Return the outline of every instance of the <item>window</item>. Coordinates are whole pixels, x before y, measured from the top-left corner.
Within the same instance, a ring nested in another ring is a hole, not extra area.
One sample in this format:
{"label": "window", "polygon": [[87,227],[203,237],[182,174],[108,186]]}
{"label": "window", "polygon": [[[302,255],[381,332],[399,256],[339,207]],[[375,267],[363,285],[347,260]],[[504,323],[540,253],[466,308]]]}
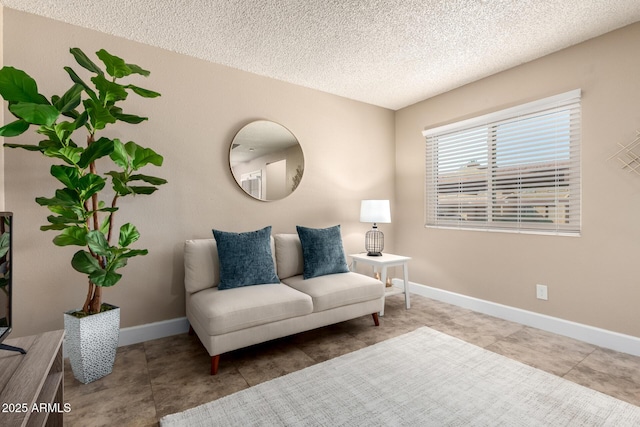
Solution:
{"label": "window", "polygon": [[580,136],[580,89],[491,114],[423,131],[426,141],[426,227],[478,229],[571,235],[579,235],[581,222]]}

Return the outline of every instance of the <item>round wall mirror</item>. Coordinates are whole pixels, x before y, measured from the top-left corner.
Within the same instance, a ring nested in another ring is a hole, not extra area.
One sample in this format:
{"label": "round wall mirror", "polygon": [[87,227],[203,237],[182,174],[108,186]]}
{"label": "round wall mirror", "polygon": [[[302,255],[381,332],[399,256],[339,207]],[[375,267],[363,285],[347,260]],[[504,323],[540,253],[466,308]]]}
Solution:
{"label": "round wall mirror", "polygon": [[230,148],[229,162],[232,173],[239,186],[250,196],[263,201],[270,201],[282,199],[295,191],[301,181],[304,170],[304,156],[298,140],[290,131],[280,124],[264,120],[259,120],[247,124],[235,135]]}

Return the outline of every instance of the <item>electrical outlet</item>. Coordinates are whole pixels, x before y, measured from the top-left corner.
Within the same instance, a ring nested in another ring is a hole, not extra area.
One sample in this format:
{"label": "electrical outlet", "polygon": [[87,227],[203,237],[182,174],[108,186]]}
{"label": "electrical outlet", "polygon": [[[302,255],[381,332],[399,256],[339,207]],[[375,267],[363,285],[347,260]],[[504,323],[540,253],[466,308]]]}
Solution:
{"label": "electrical outlet", "polygon": [[548,300],[548,289],[546,285],[538,284],[536,286],[536,297],[539,299],[544,300]]}

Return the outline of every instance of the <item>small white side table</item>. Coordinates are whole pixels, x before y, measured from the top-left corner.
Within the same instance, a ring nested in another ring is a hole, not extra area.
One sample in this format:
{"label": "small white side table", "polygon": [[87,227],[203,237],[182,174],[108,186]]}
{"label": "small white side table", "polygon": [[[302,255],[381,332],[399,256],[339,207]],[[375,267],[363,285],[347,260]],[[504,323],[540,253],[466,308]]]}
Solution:
{"label": "small white side table", "polygon": [[[349,255],[353,258],[352,268],[355,272],[358,263],[367,264],[373,266],[374,272],[378,272],[378,268],[381,268],[381,281],[386,285],[388,267],[398,266],[402,266],[403,268],[404,289],[402,290],[394,287],[386,288],[385,297],[401,293],[405,293],[405,301],[406,309],[410,309],[410,297],[408,275],[408,262],[412,259],[409,257],[385,253],[380,256],[369,256],[364,253],[356,254]],[[384,314],[384,305],[383,310],[379,313],[382,317]]]}

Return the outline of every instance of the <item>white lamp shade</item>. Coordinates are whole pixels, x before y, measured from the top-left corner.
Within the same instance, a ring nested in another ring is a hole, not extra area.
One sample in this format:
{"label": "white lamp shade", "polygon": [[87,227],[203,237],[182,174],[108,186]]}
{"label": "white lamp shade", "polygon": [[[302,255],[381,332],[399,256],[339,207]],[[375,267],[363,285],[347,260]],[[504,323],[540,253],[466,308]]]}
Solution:
{"label": "white lamp shade", "polygon": [[390,208],[389,200],[362,200],[361,205],[360,218],[360,222],[375,223],[391,223]]}

